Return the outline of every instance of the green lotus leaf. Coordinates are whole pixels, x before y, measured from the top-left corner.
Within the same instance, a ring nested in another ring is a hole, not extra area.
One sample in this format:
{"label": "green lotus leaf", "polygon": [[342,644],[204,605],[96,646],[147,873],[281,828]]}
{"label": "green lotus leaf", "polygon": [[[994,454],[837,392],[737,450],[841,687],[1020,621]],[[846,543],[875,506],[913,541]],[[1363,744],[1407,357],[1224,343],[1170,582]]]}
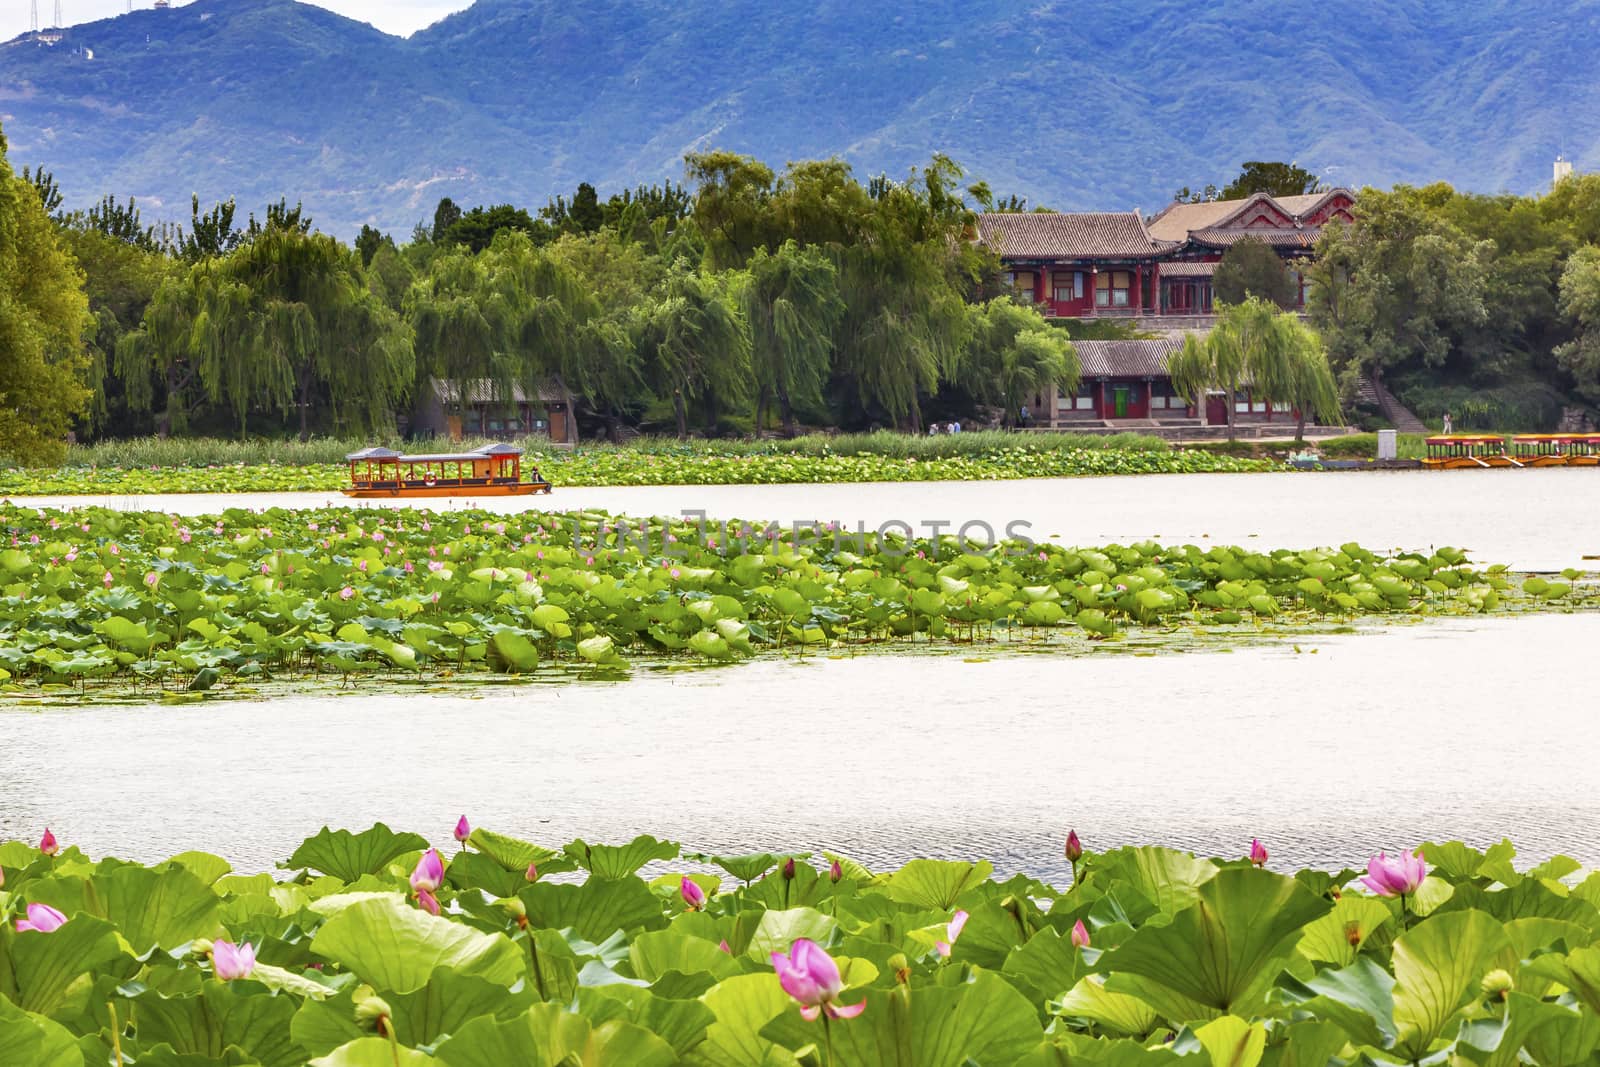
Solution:
{"label": "green lotus leaf", "polygon": [[577,838],[564,847],[563,852],[567,858],[599,878],[618,879],[633,874],[651,861],[675,859],[680,852],[678,844],[659,840],[649,835],[640,835],[623,846],[592,845]]}
{"label": "green lotus leaf", "polygon": [[898,902],[931,909],[949,910],[964,892],[986,881],[993,872],[993,865],[986,861],[971,863],[916,858],[889,877],[886,890],[890,898]]}
{"label": "green lotus leaf", "polygon": [[240,1049],[263,1067],[298,1067],[306,1061],[306,1052],[292,1037],[291,1024],[297,1006],[292,998],[241,994],[229,984],[208,981],[196,994],[168,997],[150,989],[132,998],[130,1003],[138,1021],[141,1042],[169,1044],[177,1054],[211,1055],[230,1046]]}
{"label": "green lotus leaf", "polygon": [[706,972],[715,975],[719,980],[741,972],[739,966],[732,956],[710,941],[671,930],[661,930],[638,934],[629,946],[629,961],[634,975],[652,983],[671,970],[687,974]]}
{"label": "green lotus leaf", "polygon": [[1116,849],[1093,858],[1089,877],[1098,883],[1104,879],[1123,883],[1139,893],[1162,914],[1173,915],[1193,904],[1199,897],[1199,888],[1213,877],[1219,868],[1211,861],[1197,858],[1189,854],[1154,846]]}
{"label": "green lotus leaf", "polygon": [[1059,999],[1080,982],[1088,970],[1081,953],[1068,937],[1050,927],[1037,931],[1026,943],[1011,949],[1000,968],[1001,973],[1015,984],[1036,1004]]}
{"label": "green lotus leaf", "polygon": [[582,884],[539,882],[522,889],[518,895],[526,909],[530,922],[538,926],[553,929],[573,928],[583,937],[593,941],[603,940],[619,930],[656,929],[665,925],[659,901],[642,881],[632,876],[610,879],[592,876]]}
{"label": "green lotus leaf", "polygon": [[539,652],[527,635],[513,630],[503,629],[494,633],[490,639],[490,647],[497,661],[513,672],[524,672],[533,670],[539,663]]}
{"label": "green lotus leaf", "polygon": [[1301,982],[1292,978],[1283,979],[1280,1000],[1337,1024],[1353,1042],[1379,1048],[1392,1047],[1397,1032],[1394,1017],[1394,979],[1369,956],[1359,955],[1351,965],[1339,970],[1324,970]]}
{"label": "green lotus leaf", "polygon": [[504,1022],[489,1016],[476,1019],[439,1047],[436,1058],[449,1067],[553,1067],[570,1064],[574,1067],[672,1067],[679,1059],[669,1044],[642,1027],[616,1018],[594,1027],[587,1018],[551,1004],[535,1004],[524,1013]]}
{"label": "green lotus leaf", "polygon": [[489,935],[407,905],[395,898],[376,898],[352,904],[325,921],[311,942],[312,951],[358,974],[378,989],[402,994],[422,988],[438,968],[447,967],[501,986],[509,986],[525,973],[525,955],[503,935]]}
{"label": "green lotus leaf", "polygon": [[1343,894],[1330,911],[1307,925],[1299,945],[1300,952],[1311,960],[1331,964],[1336,968],[1347,966],[1353,962],[1361,945],[1379,929],[1393,920],[1393,913],[1383,901],[1371,897],[1354,894]]}
{"label": "green lotus leaf", "polygon": [[59,1024],[41,1015],[28,1012],[0,996],[0,1063],[31,1067],[83,1067],[85,1060],[71,1032]]}
{"label": "green lotus leaf", "polygon": [[1563,1005],[1563,1012],[1551,1014],[1545,1022],[1528,1033],[1523,1043],[1534,1062],[1543,1067],[1574,1067],[1587,1063],[1600,1047],[1600,1015],[1579,1005]]}
{"label": "green lotus leaf", "polygon": [[[872,1064],[887,1067],[962,1067],[965,1063],[1012,1064],[1039,1045],[1044,1035],[1034,1010],[1018,992],[996,974],[980,971],[967,983],[951,987],[926,986],[913,989],[907,999],[895,993],[872,990],[863,994],[867,1005],[861,1015],[831,1028],[832,1047],[839,1064]],[[806,1023],[792,1007],[761,1031],[792,1049],[821,1041],[820,1024]]]}
{"label": "green lotus leaf", "polygon": [[435,970],[422,988],[409,993],[385,993],[385,1000],[393,1010],[391,1015],[396,1035],[401,1044],[409,1046],[433,1046],[444,1038],[461,1030],[475,1018],[482,1016],[508,1019],[520,1014],[535,1002],[537,993],[530,987],[509,995],[503,985],[449,968]]}
{"label": "green lotus leaf", "polygon": [[309,1061],[306,1067],[430,1067],[441,1062],[432,1056],[411,1048],[394,1048],[389,1040],[371,1036],[358,1038],[337,1048],[325,1055]]}
{"label": "green lotus leaf", "polygon": [[92,882],[95,903],[94,910],[115,925],[137,955],[143,955],[154,947],[170,950],[197,938],[214,936],[218,931],[218,897],[202,880],[183,867],[172,867],[162,870],[126,865],[96,876]]}
{"label": "green lotus leaf", "polygon": [[808,907],[797,907],[784,910],[768,910],[763,912],[748,948],[749,955],[765,963],[774,952],[788,953],[795,941],[805,938],[826,946],[838,925],[836,919]]}
{"label": "green lotus leaf", "polygon": [[114,928],[102,920],[83,914],[70,916],[66,924],[47,934],[14,931],[9,922],[0,928],[0,996],[7,997],[24,1011],[63,1021],[82,1011],[90,991],[82,977],[92,973],[130,971],[130,961]]}
{"label": "green lotus leaf", "polygon": [[1482,1067],[1512,1067],[1521,1062],[1522,1049],[1532,1035],[1544,1027],[1572,1014],[1571,1010],[1555,1004],[1547,1003],[1521,992],[1511,991],[1506,996],[1503,1013],[1497,1018],[1470,1019],[1463,1022],[1458,1032],[1455,1048],[1457,1055]]}
{"label": "green lotus leaf", "polygon": [[716,1019],[714,1013],[699,1000],[674,999],[654,994],[650,991],[624,985],[584,988],[577,992],[578,1010],[597,1027],[612,1020],[620,1020],[641,1026],[669,1044],[680,1058],[704,1040],[708,1028]]}
{"label": "green lotus leaf", "polygon": [[1140,1037],[1152,1032],[1160,1022],[1155,1010],[1141,998],[1108,990],[1104,979],[1098,976],[1084,976],[1062,996],[1055,1010],[1063,1016],[1086,1019],[1115,1034]]}
{"label": "green lotus leaf", "polygon": [[1492,916],[1476,911],[1443,913],[1429,918],[1395,940],[1393,964],[1395,978],[1394,1017],[1398,1033],[1395,1048],[1412,1060],[1420,1059],[1458,1011],[1476,995],[1481,977],[1511,948],[1499,923]]}
{"label": "green lotus leaf", "polygon": [[1317,898],[1295,880],[1256,868],[1234,868],[1221,870],[1198,887],[1196,904],[1177,913],[1167,925],[1145,924],[1125,943],[1102,956],[1099,965],[1112,972],[1143,977],[1219,1013],[1249,1014],[1282,967],[1306,925],[1330,909],[1330,902]]}
{"label": "green lotus leaf", "polygon": [[380,873],[395,859],[408,853],[426,849],[429,843],[419,835],[412,833],[395,833],[381,822],[358,834],[324,827],[315,837],[306,839],[283,866],[289,869],[310,869],[353,883],[364,875]]}
{"label": "green lotus leaf", "polygon": [[486,855],[509,872],[524,874],[530,863],[535,864],[541,874],[562,872],[576,869],[576,865],[561,852],[482,828],[474,828],[468,842],[471,847]]}

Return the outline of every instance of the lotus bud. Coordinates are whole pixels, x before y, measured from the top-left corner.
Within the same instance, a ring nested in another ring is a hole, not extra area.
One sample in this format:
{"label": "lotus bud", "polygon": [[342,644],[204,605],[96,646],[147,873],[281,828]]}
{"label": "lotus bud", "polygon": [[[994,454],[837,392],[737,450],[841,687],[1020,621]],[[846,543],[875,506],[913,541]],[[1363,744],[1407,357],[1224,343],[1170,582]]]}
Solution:
{"label": "lotus bud", "polygon": [[706,903],[706,895],[704,890],[687,876],[682,876],[680,882],[680,893],[683,903],[689,911],[700,911]]}
{"label": "lotus bud", "polygon": [[67,917],[60,911],[48,905],[40,903],[29,903],[26,908],[26,918],[16,920],[15,927],[17,932],[35,931],[41,933],[50,933],[58,929],[67,922]]}
{"label": "lotus bud", "polygon": [[796,867],[795,860],[791,857],[784,862],[782,869],[782,875],[785,880],[793,880],[796,875]]}
{"label": "lotus bud", "polygon": [[355,1003],[355,1020],[358,1025],[376,1024],[381,1032],[384,1020],[392,1017],[392,1009],[388,1003],[376,995],[370,987],[363,987],[358,992]]}
{"label": "lotus bud", "polygon": [[413,890],[433,892],[439,888],[444,878],[444,867],[440,856],[436,849],[429,848],[420,858],[410,877],[410,883]]}
{"label": "lotus bud", "polygon": [[1075,829],[1069,831],[1064,850],[1064,856],[1071,864],[1076,864],[1083,854],[1083,849]]}
{"label": "lotus bud", "polygon": [[729,955],[732,955],[731,948],[727,940],[725,938],[720,941],[718,946],[719,950]]}
{"label": "lotus bud", "polygon": [[454,829],[453,834],[454,839],[464,847],[471,835],[471,827],[465,815],[461,815]]}
{"label": "lotus bud", "polygon": [[525,877],[528,882],[532,883],[538,881],[539,873],[535,862],[530,862],[525,872]]}
{"label": "lotus bud", "polygon": [[783,989],[801,1005],[801,1016],[808,1021],[814,1021],[825,1012],[832,1019],[848,1019],[858,1015],[866,1008],[865,1000],[853,1006],[841,1007],[836,1002],[845,987],[838,965],[821,947],[809,939],[802,938],[795,941],[789,953],[772,952],[771,959]]}
{"label": "lotus bud", "polygon": [[838,859],[832,861],[829,872],[829,877],[831,882],[836,884],[842,879],[843,875],[842,865]]}
{"label": "lotus bud", "polygon": [[45,828],[39,844],[39,850],[43,855],[52,857],[58,853],[59,849],[59,845],[56,837],[49,828]]}
{"label": "lotus bud", "polygon": [[1514,987],[1514,981],[1511,975],[1503,969],[1496,969],[1487,973],[1482,979],[1481,988],[1486,999],[1497,1001],[1505,1001],[1508,994]]}
{"label": "lotus bud", "polygon": [[225,940],[217,940],[213,946],[213,971],[217,979],[224,981],[230,981],[249,977],[255,966],[255,951],[253,946],[248,943],[237,945]]}
{"label": "lotus bud", "polygon": [[1071,929],[1070,938],[1071,942],[1075,948],[1080,948],[1088,947],[1091,943],[1090,933],[1083,921],[1079,918]]}
{"label": "lotus bud", "polygon": [[1252,839],[1248,858],[1253,865],[1257,867],[1264,867],[1268,859],[1268,852],[1264,845],[1257,839]]}
{"label": "lotus bud", "polygon": [[432,892],[426,889],[418,889],[417,894],[418,905],[424,910],[435,916],[441,915],[441,907],[439,902]]}

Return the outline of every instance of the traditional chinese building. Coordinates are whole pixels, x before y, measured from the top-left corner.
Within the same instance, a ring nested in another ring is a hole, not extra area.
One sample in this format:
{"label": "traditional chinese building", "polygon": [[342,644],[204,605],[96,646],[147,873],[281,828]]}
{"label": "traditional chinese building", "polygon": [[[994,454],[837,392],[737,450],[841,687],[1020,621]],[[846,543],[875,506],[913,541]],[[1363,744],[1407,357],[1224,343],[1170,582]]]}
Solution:
{"label": "traditional chinese building", "polygon": [[412,419],[410,431],[413,435],[443,437],[455,441],[467,436],[511,439],[532,436],[547,436],[553,444],[576,444],[578,439],[571,395],[557,381],[541,388],[536,396],[530,395],[519,385],[513,385],[509,397],[504,397],[492,381],[485,379],[454,381],[431,378],[423,391]]}
{"label": "traditional chinese building", "polygon": [[979,218],[979,239],[999,254],[1011,285],[1051,317],[1087,318],[1108,316],[1140,318],[1208,315],[1213,312],[1212,275],[1228,247],[1249,236],[1273,246],[1289,265],[1309,257],[1322,226],[1330,220],[1351,221],[1355,194],[1343,188],[1304,196],[1274,197],[1261,192],[1243,200],[1172,204],[1148,222],[1138,212],[986,213]]}

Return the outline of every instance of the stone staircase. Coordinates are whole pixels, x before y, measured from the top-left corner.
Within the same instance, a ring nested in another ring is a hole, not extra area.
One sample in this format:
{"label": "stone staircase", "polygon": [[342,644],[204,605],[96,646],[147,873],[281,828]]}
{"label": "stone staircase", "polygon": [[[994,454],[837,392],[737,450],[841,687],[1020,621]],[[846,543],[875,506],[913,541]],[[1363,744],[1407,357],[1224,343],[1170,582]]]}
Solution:
{"label": "stone staircase", "polygon": [[1370,381],[1372,391],[1376,398],[1379,410],[1395,429],[1403,433],[1424,434],[1430,432],[1428,428],[1417,416],[1404,406],[1379,381]]}

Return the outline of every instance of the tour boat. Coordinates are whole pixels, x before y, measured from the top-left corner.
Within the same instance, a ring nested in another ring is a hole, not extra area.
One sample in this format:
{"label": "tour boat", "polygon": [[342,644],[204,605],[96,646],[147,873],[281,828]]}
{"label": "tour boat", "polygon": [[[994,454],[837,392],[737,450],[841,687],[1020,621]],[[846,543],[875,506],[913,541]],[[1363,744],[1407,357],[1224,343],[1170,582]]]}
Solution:
{"label": "tour boat", "polygon": [[1497,435],[1479,434],[1451,434],[1426,437],[1427,457],[1421,461],[1424,467],[1430,469],[1449,469],[1507,467],[1521,467],[1526,465],[1507,453],[1505,438]]}
{"label": "tour boat", "polygon": [[552,485],[540,477],[537,467],[531,470],[530,480],[522,481],[521,466],[522,448],[505,444],[492,444],[470,452],[408,455],[382,447],[369,448],[345,456],[350,468],[351,485],[342,492],[351,497],[439,497],[550,494]]}

